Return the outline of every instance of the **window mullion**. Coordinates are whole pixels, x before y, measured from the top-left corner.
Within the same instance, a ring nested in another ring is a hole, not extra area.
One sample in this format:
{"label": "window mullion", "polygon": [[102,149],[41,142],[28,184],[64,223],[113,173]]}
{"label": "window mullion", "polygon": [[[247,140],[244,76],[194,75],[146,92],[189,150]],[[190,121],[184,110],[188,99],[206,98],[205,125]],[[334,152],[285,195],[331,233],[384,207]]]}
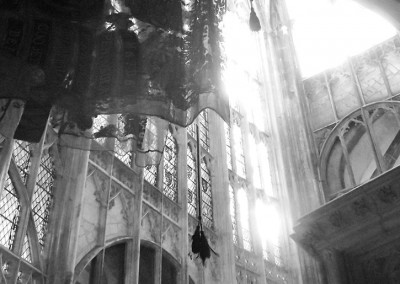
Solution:
{"label": "window mullion", "polygon": [[[16,237],[14,245],[14,251],[17,255],[21,255],[22,253],[24,243],[24,239],[27,234],[28,230],[28,225],[31,219],[33,223],[32,208],[31,204],[40,166],[44,142],[46,135],[43,135],[39,143],[33,145],[30,154],[31,155],[30,159],[31,163],[28,172],[29,172],[26,184],[26,186],[24,186],[17,170],[16,173],[18,173],[18,177],[22,184],[16,186],[17,191],[22,193],[23,191],[26,192],[26,200],[21,203],[22,208],[19,223],[16,234]],[[34,235],[28,234],[28,241],[30,245],[31,249],[32,254],[32,259],[33,263],[40,264],[41,266],[40,253],[38,238],[37,233]],[[44,132],[45,134],[47,130],[47,126]],[[32,250],[33,245],[36,248]],[[35,227],[34,222],[32,227]]]}

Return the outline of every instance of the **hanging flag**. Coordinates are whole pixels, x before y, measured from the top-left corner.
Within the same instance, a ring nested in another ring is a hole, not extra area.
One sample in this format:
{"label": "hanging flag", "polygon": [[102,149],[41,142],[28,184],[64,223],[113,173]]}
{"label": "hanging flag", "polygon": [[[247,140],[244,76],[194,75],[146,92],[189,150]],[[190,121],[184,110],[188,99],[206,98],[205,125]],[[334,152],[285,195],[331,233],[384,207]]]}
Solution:
{"label": "hanging flag", "polygon": [[[204,108],[211,108],[224,119],[229,120],[228,98],[221,88],[221,75],[220,32],[218,27],[225,10],[225,0],[159,1],[155,0],[123,1],[104,1],[92,0],[85,4],[80,1],[67,1],[71,13],[60,8],[57,0],[33,1],[31,6],[22,4],[29,0],[20,0],[21,5],[12,7],[13,13],[0,9],[0,37],[6,39],[0,42],[0,58],[19,68],[15,72],[7,71],[6,65],[0,66],[0,71],[7,75],[0,78],[0,84],[8,87],[0,91],[0,98],[18,98],[26,102],[26,111],[21,118],[20,139],[36,143],[46,122],[42,117],[48,114],[51,106],[66,110],[68,114],[67,129],[72,123],[82,131],[92,128],[92,118],[100,114],[115,114],[153,116],[181,126],[189,125]],[[33,84],[29,76],[21,77],[19,70],[39,69],[36,73],[43,74],[41,83]],[[57,10],[57,18],[47,11]],[[154,142],[146,141],[150,145]]]}

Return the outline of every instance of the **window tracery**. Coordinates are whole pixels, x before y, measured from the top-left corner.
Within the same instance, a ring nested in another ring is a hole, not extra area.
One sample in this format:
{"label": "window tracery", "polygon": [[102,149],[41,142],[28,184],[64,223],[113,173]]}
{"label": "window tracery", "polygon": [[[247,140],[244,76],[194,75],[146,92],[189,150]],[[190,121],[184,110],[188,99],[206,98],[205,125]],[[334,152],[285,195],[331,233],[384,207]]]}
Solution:
{"label": "window tracery", "polygon": [[178,188],[177,165],[177,144],[175,139],[172,134],[170,128],[167,133],[166,141],[164,151],[164,159],[163,170],[164,168],[163,177],[163,193],[172,200],[176,202],[178,201]]}

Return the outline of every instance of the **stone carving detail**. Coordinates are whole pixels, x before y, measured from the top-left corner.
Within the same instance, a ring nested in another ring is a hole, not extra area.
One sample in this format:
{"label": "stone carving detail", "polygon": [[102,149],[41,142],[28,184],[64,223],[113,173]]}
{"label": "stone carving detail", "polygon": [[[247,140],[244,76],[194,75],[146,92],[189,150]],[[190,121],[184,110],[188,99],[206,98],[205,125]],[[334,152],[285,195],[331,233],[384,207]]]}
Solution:
{"label": "stone carving detail", "polygon": [[142,226],[141,234],[141,238],[149,240],[155,243],[160,244],[161,240],[161,215],[145,203],[143,203],[142,214],[141,226]]}
{"label": "stone carving detail", "polygon": [[180,207],[175,203],[167,198],[163,198],[163,213],[177,223],[179,223],[179,217]]}
{"label": "stone carving detail", "polygon": [[102,173],[98,170],[93,167],[95,166],[90,166],[88,172],[92,173],[93,177],[93,182],[95,186],[95,190],[94,194],[96,198],[95,199],[100,205],[102,207],[107,207],[108,196],[109,190],[109,185],[110,179],[106,175]]}
{"label": "stone carving detail", "polygon": [[164,218],[163,220],[162,247],[170,253],[180,262],[181,262],[181,252],[180,254],[181,248],[181,237],[180,228]]}
{"label": "stone carving detail", "polygon": [[111,190],[109,199],[108,208],[109,210],[114,207],[115,203],[115,199],[120,195],[122,190],[123,190],[117,183],[113,182],[112,182],[111,186]]}
{"label": "stone carving detail", "polygon": [[352,203],[352,207],[355,213],[355,215],[360,216],[362,216],[361,217],[365,215],[369,212],[371,211],[371,209],[367,202],[365,198],[360,198],[362,199],[357,200]]}
{"label": "stone carving detail", "polygon": [[135,201],[134,197],[131,193],[127,192],[124,190],[122,190],[120,196],[121,196],[122,208],[122,212],[123,218],[126,222],[128,227],[134,225],[135,219],[134,201]]}

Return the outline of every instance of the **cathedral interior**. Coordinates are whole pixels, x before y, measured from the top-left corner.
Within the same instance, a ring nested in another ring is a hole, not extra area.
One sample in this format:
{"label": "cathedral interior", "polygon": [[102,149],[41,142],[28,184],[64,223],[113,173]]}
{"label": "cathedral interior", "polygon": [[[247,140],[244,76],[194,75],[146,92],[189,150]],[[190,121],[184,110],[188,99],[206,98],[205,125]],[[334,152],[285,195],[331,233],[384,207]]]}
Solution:
{"label": "cathedral interior", "polygon": [[[400,35],[400,3],[396,0],[356,0],[362,7],[378,13],[395,28],[393,36],[307,77],[302,72],[295,44],[295,34],[287,3],[283,0],[0,0],[0,283],[141,284],[351,284],[400,284]],[[198,227],[209,251],[205,258],[194,247]]]}

